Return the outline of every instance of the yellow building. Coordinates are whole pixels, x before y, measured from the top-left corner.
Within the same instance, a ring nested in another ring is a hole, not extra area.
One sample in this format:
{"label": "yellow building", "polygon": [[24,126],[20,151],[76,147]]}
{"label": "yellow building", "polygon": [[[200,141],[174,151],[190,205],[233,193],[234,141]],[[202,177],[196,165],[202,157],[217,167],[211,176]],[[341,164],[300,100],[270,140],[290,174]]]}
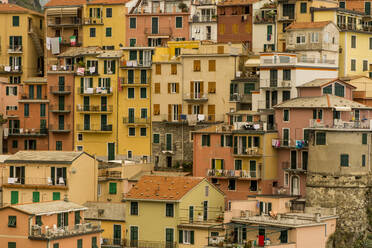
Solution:
{"label": "yellow building", "polygon": [[126,20],[125,16],[127,9],[125,6],[126,0],[94,0],[90,1],[87,1],[83,11],[83,47],[94,46],[98,46],[113,50],[114,49],[119,49],[125,42]]}
{"label": "yellow building", "polygon": [[42,202],[56,200],[62,200],[66,198],[71,201],[82,204],[88,201],[97,201],[97,161],[91,156],[83,152],[42,151],[21,151],[8,157],[2,165],[2,175],[1,179],[2,195],[1,203],[4,206],[12,204],[19,204],[35,202]]}
{"label": "yellow building", "polygon": [[3,27],[0,31],[0,76],[8,78],[8,83],[18,84],[27,78],[43,75],[43,60],[44,53],[43,46],[44,18],[42,14],[19,6],[14,4],[0,4],[0,22]]}
{"label": "yellow building", "polygon": [[339,63],[339,76],[342,77],[357,75],[366,76],[370,76],[372,60],[372,53],[370,52],[372,48],[372,41],[371,37],[372,31],[372,25],[368,16],[363,13],[345,9],[321,8],[316,8],[314,11],[314,21],[334,21],[340,29],[339,42],[340,46]]}
{"label": "yellow building", "polygon": [[[208,243],[208,229],[213,230],[212,226],[223,221],[224,198],[224,194],[204,178],[188,177],[150,176],[143,176],[135,186],[130,190],[126,196],[126,226],[128,230],[126,238],[131,246],[145,246],[151,244],[151,248],[160,246],[175,247],[177,242],[180,247],[199,247],[205,247]],[[156,225],[149,225],[149,223],[156,223]],[[217,233],[223,230],[216,230]]]}
{"label": "yellow building", "polygon": [[101,235],[102,241],[101,246],[102,248],[117,247],[115,246],[123,247],[125,241],[124,240],[126,230],[125,221],[125,209],[126,205],[123,203],[99,202],[88,202],[83,205],[88,208],[84,215],[86,221],[90,222],[93,224],[98,224],[104,230]]}
{"label": "yellow building", "polygon": [[122,47],[123,56],[120,62],[119,82],[120,86],[118,93],[118,98],[121,99],[118,103],[119,127],[120,132],[119,141],[118,153],[124,156],[123,158],[144,162],[145,163],[151,161],[151,135],[152,131],[151,118],[151,69],[153,48],[149,47]]}

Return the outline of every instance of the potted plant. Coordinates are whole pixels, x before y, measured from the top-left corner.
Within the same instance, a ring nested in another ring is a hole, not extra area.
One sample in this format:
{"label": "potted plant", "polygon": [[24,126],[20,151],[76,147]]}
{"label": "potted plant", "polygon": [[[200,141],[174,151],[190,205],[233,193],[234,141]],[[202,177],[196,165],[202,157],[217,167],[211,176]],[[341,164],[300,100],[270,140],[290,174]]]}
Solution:
{"label": "potted plant", "polygon": [[188,12],[188,8],[186,4],[182,2],[181,1],[178,5],[178,8],[183,12]]}

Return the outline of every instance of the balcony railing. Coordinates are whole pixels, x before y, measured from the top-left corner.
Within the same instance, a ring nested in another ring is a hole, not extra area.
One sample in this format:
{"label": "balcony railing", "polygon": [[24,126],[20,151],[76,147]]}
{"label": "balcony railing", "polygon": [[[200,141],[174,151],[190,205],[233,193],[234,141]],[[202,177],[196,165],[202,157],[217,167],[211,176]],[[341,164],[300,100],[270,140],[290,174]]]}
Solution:
{"label": "balcony railing", "polygon": [[86,95],[109,95],[113,94],[113,88],[111,87],[96,87],[94,88],[78,88],[78,90],[79,94]]}
{"label": "balcony railing", "polygon": [[0,73],[22,73],[22,66],[10,66],[4,65],[6,66],[0,66]]}
{"label": "balcony railing", "polygon": [[57,27],[68,26],[72,26],[81,25],[82,23],[82,22],[81,18],[73,17],[69,18],[63,18],[59,19],[55,18],[48,18],[47,22],[48,26],[53,27],[51,26]]}
{"label": "balcony railing", "polygon": [[247,94],[233,93],[235,94],[230,94],[230,101],[246,103],[248,103],[252,102],[252,96],[251,94]]}
{"label": "balcony railing", "polygon": [[150,118],[137,118],[127,117],[123,117],[123,123],[126,124],[150,124],[151,122]]}
{"label": "balcony railing", "polygon": [[104,125],[88,125],[78,124],[77,127],[77,131],[82,132],[112,132],[112,124]]}
{"label": "balcony railing", "polygon": [[205,93],[185,93],[183,97],[185,101],[208,101],[208,95]]}
{"label": "balcony railing", "polygon": [[104,23],[103,24],[103,19],[101,18],[84,18],[83,20],[83,24],[86,25],[103,25]]}
{"label": "balcony railing", "polygon": [[116,239],[102,238],[101,248],[102,247],[109,247],[107,248],[116,247],[124,247],[125,243],[126,245],[126,240],[124,239]]}
{"label": "balcony railing", "polygon": [[150,67],[151,65],[151,60],[125,60],[121,62],[120,66],[123,67]]}
{"label": "balcony railing", "polygon": [[126,240],[125,243],[125,247],[129,247],[144,248],[174,248],[178,247],[176,242],[157,241],[153,241],[137,240]]}
{"label": "balcony railing", "polygon": [[207,177],[212,177],[231,178],[236,178],[251,179],[249,178],[255,179],[260,178],[260,171],[258,170],[253,171],[247,170],[234,170],[214,169],[208,169],[207,172]]}
{"label": "balcony railing", "polygon": [[145,28],[145,34],[148,35],[159,35],[170,36],[172,33],[172,29],[169,27],[165,28],[161,28],[155,29],[149,28]]}
{"label": "balcony railing", "polygon": [[149,78],[143,79],[142,79],[139,77],[134,77],[133,79],[129,80],[125,77],[121,77],[120,79],[119,77],[120,85],[123,86],[127,87],[136,86],[148,86],[150,80]]}
{"label": "balcony railing", "polygon": [[48,134],[48,129],[46,128],[36,129],[38,128],[9,128],[8,131],[9,129],[8,135],[11,136],[43,136]]}
{"label": "balcony railing", "polygon": [[21,45],[12,45],[8,46],[8,53],[23,53],[23,46]]}
{"label": "balcony railing", "polygon": [[169,115],[165,114],[160,114],[162,115],[153,115],[153,120],[151,121],[159,121],[175,123],[187,123],[190,125],[196,125],[197,123],[214,122],[223,122],[224,120],[225,115],[221,114],[217,115],[194,114],[189,115],[183,114],[177,116],[177,119],[173,114]]}
{"label": "balcony railing", "polygon": [[288,161],[284,161],[283,163],[282,161],[282,169],[287,171],[298,172],[306,172],[307,170],[307,165],[305,165],[301,163],[293,162],[293,163]]}
{"label": "balcony railing", "polygon": [[261,149],[257,147],[249,148],[239,147],[235,147],[234,149],[234,153],[232,153],[236,156],[245,156],[249,157],[258,156],[262,156],[263,154],[262,149]]}
{"label": "balcony railing", "polygon": [[56,186],[67,186],[67,178],[63,177],[56,178],[48,177],[19,177],[15,176],[13,177],[4,177],[2,178],[3,184],[12,185],[37,185]]}
{"label": "balcony railing", "polygon": [[50,112],[59,113],[65,113],[70,112],[72,108],[71,109],[71,105],[67,105],[51,104],[53,105],[49,105],[49,110]]}
{"label": "balcony railing", "polygon": [[70,124],[59,125],[57,124],[51,124],[53,125],[49,125],[49,131],[55,133],[62,133],[69,132],[71,131],[71,127]]}
{"label": "balcony railing", "polygon": [[49,239],[60,238],[79,235],[86,234],[84,233],[98,232],[102,231],[100,225],[94,225],[90,223],[83,223],[81,224],[77,224],[73,226],[55,227],[56,226],[52,227],[43,226],[43,227],[36,225],[32,225],[31,228],[29,238],[32,239],[37,239],[44,238]]}
{"label": "balcony railing", "polygon": [[76,106],[76,111],[79,112],[102,112],[111,113],[113,110],[113,105],[80,105],[80,104]]}
{"label": "balcony railing", "polygon": [[294,148],[298,149],[307,148],[308,146],[308,140],[300,139],[292,140],[294,139],[272,139],[272,146],[275,148],[289,148],[293,149]]}
{"label": "balcony railing", "polygon": [[120,172],[122,171],[113,171],[101,170],[100,169],[98,177],[99,175],[99,177],[110,178],[121,178],[122,173]]}
{"label": "balcony railing", "polygon": [[71,92],[71,86],[67,86],[61,85],[59,86],[50,86],[49,88],[51,93],[54,94],[70,94]]}
{"label": "balcony railing", "polygon": [[72,65],[49,65],[48,67],[49,71],[54,72],[74,72],[74,66]]}
{"label": "balcony railing", "polygon": [[309,122],[309,127],[312,128],[326,128],[347,129],[369,129],[371,128],[370,124],[370,120],[366,119],[367,120],[348,121],[344,121],[340,119],[328,120],[327,121],[318,119],[310,119]]}

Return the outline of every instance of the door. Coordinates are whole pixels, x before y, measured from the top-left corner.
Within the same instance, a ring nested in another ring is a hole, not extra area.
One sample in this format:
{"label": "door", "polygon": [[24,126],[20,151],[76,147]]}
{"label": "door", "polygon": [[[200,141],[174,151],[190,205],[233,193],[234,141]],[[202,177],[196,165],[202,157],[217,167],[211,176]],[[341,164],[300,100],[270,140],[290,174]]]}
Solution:
{"label": "door", "polygon": [[289,144],[289,129],[283,129],[283,146],[288,146]]}
{"label": "door", "polygon": [[58,85],[59,91],[64,91],[65,82],[65,78],[61,76],[62,77],[59,77]]}
{"label": "door", "polygon": [[116,245],[121,245],[121,225],[115,225],[114,223],[113,230],[113,244]]}
{"label": "door", "polygon": [[59,115],[58,118],[58,130],[64,130],[64,116],[63,115]]}
{"label": "door", "polygon": [[146,84],[147,82],[147,71],[145,70],[141,70],[141,84]]}
{"label": "door", "polygon": [[101,115],[101,130],[104,131],[108,131],[107,122],[107,115]]}
{"label": "door", "polygon": [[265,229],[260,228],[259,231],[259,236],[258,234],[259,241],[258,239],[258,244],[260,247],[264,247],[265,243]]}
{"label": "door", "polygon": [[276,70],[270,70],[270,87],[277,87],[277,85],[278,71]]}
{"label": "door", "polygon": [[41,119],[40,122],[40,133],[45,134],[47,133],[47,120],[45,119]]}
{"label": "door", "polygon": [[157,34],[159,33],[158,22],[158,18],[156,17],[152,17],[152,34]]}
{"label": "door", "polygon": [[108,143],[108,160],[115,160],[115,143]]}
{"label": "door", "polygon": [[166,248],[171,248],[175,246],[173,244],[174,240],[174,229],[168,228],[166,228]]}
{"label": "door", "polygon": [[194,206],[189,206],[189,222],[192,223],[194,218]]}
{"label": "door", "polygon": [[291,161],[291,169],[295,169],[293,170],[297,169],[297,152],[296,150],[292,150],[290,155]]}
{"label": "door", "polygon": [[136,226],[131,226],[130,229],[130,246],[133,247],[138,247],[138,227]]}
{"label": "door", "polygon": [[299,178],[296,176],[292,176],[291,181],[291,194],[294,195],[299,195]]}
{"label": "door", "polygon": [[84,111],[90,111],[90,100],[89,96],[84,96],[83,102],[84,104]]}
{"label": "door", "polygon": [[133,108],[129,108],[128,111],[128,122],[130,123],[134,123],[135,119],[135,111],[134,113],[135,109]]}
{"label": "door", "polygon": [[107,111],[108,107],[107,109],[107,97],[106,96],[102,96],[101,99],[101,111]]}
{"label": "door", "polygon": [[273,129],[274,127],[274,115],[268,115],[268,129]]}
{"label": "door", "polygon": [[302,154],[302,168],[303,170],[307,170],[308,160],[308,153],[307,151],[303,151]]}
{"label": "door", "polygon": [[40,85],[38,85],[36,86],[37,90],[37,99],[42,99],[42,86]]}
{"label": "door", "polygon": [[166,149],[167,151],[171,151],[172,149],[172,134],[166,134]]}
{"label": "door", "polygon": [[206,221],[208,220],[208,201],[204,201],[203,204],[203,220]]}
{"label": "door", "polygon": [[193,89],[194,89],[193,93],[193,97],[194,99],[198,99],[201,98],[201,83],[199,82],[194,82],[194,86]]}
{"label": "door", "polygon": [[58,103],[59,101],[59,105],[58,109],[61,111],[62,111],[66,108],[64,108],[65,103],[64,105],[65,101],[65,97],[63,96],[59,96]]}
{"label": "door", "polygon": [[252,178],[256,178],[257,177],[257,173],[256,170],[257,172],[256,161],[254,160],[250,160],[250,175]]}
{"label": "door", "polygon": [[274,91],[270,94],[272,94],[272,100],[271,98],[272,102],[272,107],[276,105],[277,103],[277,97],[278,99],[277,94],[278,96],[277,91]]}
{"label": "door", "polygon": [[84,115],[84,130],[90,130],[90,115]]}

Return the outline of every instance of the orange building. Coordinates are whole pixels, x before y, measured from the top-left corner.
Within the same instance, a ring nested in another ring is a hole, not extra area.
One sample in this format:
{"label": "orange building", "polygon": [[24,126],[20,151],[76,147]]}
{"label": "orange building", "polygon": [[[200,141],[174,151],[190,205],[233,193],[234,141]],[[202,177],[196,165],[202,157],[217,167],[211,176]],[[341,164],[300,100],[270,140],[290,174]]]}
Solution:
{"label": "orange building", "polygon": [[53,202],[35,203],[31,204],[15,205],[0,209],[0,218],[3,220],[0,226],[0,247],[16,248],[17,247],[32,247],[34,248],[49,247],[57,248],[62,247],[93,247],[100,248],[100,237],[103,230],[97,225],[93,225],[84,221],[84,213],[88,208],[71,202],[63,201],[55,201]]}

